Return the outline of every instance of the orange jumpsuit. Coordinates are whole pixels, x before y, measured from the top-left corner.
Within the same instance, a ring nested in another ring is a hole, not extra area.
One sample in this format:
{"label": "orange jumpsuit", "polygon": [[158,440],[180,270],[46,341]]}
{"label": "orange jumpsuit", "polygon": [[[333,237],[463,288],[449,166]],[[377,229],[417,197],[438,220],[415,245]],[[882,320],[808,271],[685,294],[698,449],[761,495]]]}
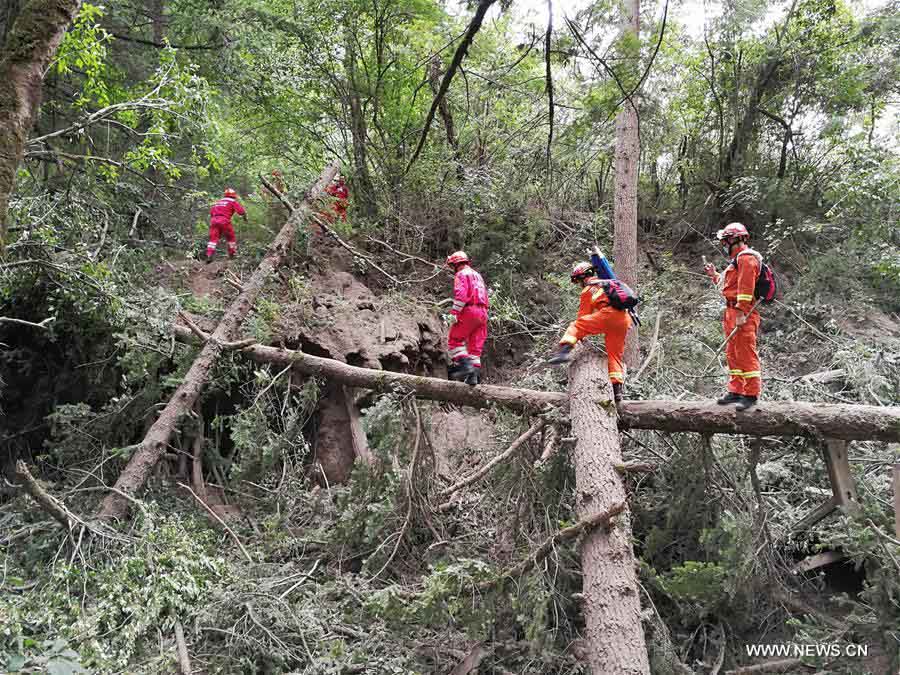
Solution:
{"label": "orange jumpsuit", "polygon": [[612,383],[624,383],[624,373],[623,360],[626,336],[631,324],[631,319],[626,311],[616,309],[609,305],[608,299],[602,287],[590,284],[599,280],[592,276],[581,293],[577,320],[570,324],[560,344],[574,345],[583,338],[592,335],[604,334],[607,353],[609,378]]}
{"label": "orange jumpsuit", "polygon": [[[726,337],[735,329],[738,314],[748,315],[746,321],[726,344],[726,358],[729,370],[728,391],[745,396],[759,397],[761,390],[761,376],[760,363],[757,350],[757,335],[760,323],[760,316],[754,307],[756,301],[754,292],[761,265],[760,258],[746,244],[741,244],[734,260],[738,265],[731,263],[725,268],[722,293],[726,300],[726,306],[723,323],[724,333]],[[715,281],[719,283],[721,275]]]}

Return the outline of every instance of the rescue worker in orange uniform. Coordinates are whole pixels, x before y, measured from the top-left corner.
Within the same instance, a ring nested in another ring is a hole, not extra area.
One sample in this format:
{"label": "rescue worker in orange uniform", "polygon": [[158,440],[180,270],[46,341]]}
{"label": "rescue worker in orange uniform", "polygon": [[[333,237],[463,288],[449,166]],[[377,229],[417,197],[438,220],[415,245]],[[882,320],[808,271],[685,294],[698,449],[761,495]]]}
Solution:
{"label": "rescue worker in orange uniform", "polygon": [[210,263],[214,257],[220,237],[224,236],[227,242],[229,258],[233,258],[236,253],[237,247],[234,229],[232,222],[232,216],[236,213],[243,217],[246,224],[247,218],[245,208],[240,204],[236,191],[227,187],[222,198],[215,203],[210,209],[210,219],[209,240],[206,251],[206,263]]}
{"label": "rescue worker in orange uniform", "polygon": [[[608,358],[608,373],[613,389],[614,398],[617,403],[623,399],[624,379],[624,354],[626,335],[632,324],[632,320],[627,310],[617,309],[612,307],[602,285],[603,283],[593,265],[587,262],[579,262],[573,269],[570,276],[572,282],[582,288],[577,318],[568,328],[560,343],[558,351],[547,360],[552,365],[564,363],[570,360],[572,351],[576,343],[588,336],[603,334]],[[603,261],[603,254],[595,248],[594,253]]]}
{"label": "rescue worker in orange uniform", "polygon": [[736,410],[744,411],[756,403],[761,391],[761,371],[757,348],[757,335],[760,324],[760,315],[756,309],[755,290],[762,263],[761,255],[749,247],[750,234],[743,224],[735,222],[729,224],[716,234],[724,253],[731,259],[721,275],[710,262],[705,265],[704,270],[714,283],[720,286],[726,303],[723,325],[725,337],[731,336],[726,345],[726,359],[729,370],[728,392],[716,402],[721,405],[736,404]]}
{"label": "rescue worker in orange uniform", "polygon": [[477,385],[481,380],[481,356],[488,332],[487,325],[489,303],[487,289],[481,275],[471,267],[469,258],[465,252],[459,250],[447,257],[446,262],[455,272],[453,304],[449,317],[450,327],[448,338],[448,349],[452,363],[448,370],[448,377],[452,380],[464,381],[470,385]]}

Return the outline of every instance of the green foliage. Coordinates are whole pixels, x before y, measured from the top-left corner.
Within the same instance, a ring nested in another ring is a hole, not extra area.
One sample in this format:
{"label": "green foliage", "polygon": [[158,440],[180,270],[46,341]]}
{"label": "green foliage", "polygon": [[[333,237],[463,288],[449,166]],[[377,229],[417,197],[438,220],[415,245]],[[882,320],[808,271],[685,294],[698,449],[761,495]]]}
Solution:
{"label": "green foliage", "polygon": [[136,657],[151,654],[158,649],[158,630],[170,634],[176,620],[187,623],[204,603],[211,586],[226,581],[227,569],[217,550],[216,540],[209,530],[183,515],[163,518],[154,506],[147,506],[145,519],[140,525],[141,539],[118,546],[110,556],[101,551],[91,554],[90,563],[53,561],[54,551],[52,547],[45,550],[46,560],[36,559],[29,563],[28,574],[51,562],[36,588],[17,594],[4,594],[0,599],[0,616],[7,616],[0,642],[0,653],[24,666],[22,657],[34,664],[57,662],[58,672],[85,672],[112,673],[125,671]]}

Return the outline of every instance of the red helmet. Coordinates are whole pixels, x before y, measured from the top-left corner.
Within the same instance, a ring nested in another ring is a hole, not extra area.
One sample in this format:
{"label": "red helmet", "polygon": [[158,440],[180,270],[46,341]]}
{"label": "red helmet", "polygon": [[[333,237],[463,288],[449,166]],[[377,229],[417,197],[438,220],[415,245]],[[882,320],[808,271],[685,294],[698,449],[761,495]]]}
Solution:
{"label": "red helmet", "polygon": [[595,272],[593,266],[587,262],[579,262],[574,267],[570,276],[573,283],[588,277],[594,275]]}
{"label": "red helmet", "polygon": [[271,173],[271,175],[276,176],[281,176],[282,174],[280,170],[276,169],[274,169]]}
{"label": "red helmet", "polygon": [[446,258],[446,264],[451,265],[466,263],[470,262],[469,258],[464,251],[457,251]]}
{"label": "red helmet", "polygon": [[747,237],[749,240],[750,234],[744,225],[738,222],[734,222],[727,225],[722,229],[717,232],[717,239],[720,241],[737,237]]}
{"label": "red helmet", "polygon": [[231,188],[226,188],[224,191],[224,196],[227,197],[234,198],[236,199],[238,195],[237,194],[235,190]]}

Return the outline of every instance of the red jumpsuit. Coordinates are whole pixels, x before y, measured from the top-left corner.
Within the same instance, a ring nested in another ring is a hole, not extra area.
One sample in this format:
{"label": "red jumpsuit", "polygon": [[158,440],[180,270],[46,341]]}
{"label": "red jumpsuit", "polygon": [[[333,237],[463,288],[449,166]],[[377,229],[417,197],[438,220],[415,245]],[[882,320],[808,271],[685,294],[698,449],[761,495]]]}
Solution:
{"label": "red jumpsuit", "polygon": [[467,358],[471,359],[472,365],[477,368],[481,367],[481,356],[487,335],[487,312],[489,305],[487,290],[481,275],[469,265],[465,265],[456,272],[454,282],[454,296],[451,314],[457,317],[457,321],[450,329],[448,339],[448,350],[453,363]]}
{"label": "red jumpsuit", "polygon": [[332,222],[337,218],[346,222],[346,215],[349,197],[349,190],[342,179],[338,183],[329,185],[325,190],[327,194],[335,198],[332,207],[332,213],[326,212],[322,214],[328,222]]}
{"label": "red jumpsuit", "polygon": [[[761,391],[761,372],[756,343],[760,320],[760,315],[755,309],[755,287],[761,266],[761,256],[744,244],[740,244],[735,259],[725,268],[722,293],[726,300],[726,306],[723,323],[724,333],[727,338],[735,328],[737,319],[740,314],[747,315],[747,320],[726,344],[726,359],[729,370],[728,390],[739,395],[758,397]],[[716,279],[717,284],[722,275]]]}
{"label": "red jumpsuit", "polygon": [[215,254],[219,239],[223,234],[228,244],[228,256],[233,258],[237,249],[235,233],[231,220],[234,213],[245,217],[246,211],[236,198],[224,197],[214,204],[210,210],[210,222],[209,241],[206,252],[207,258],[212,258]]}
{"label": "red jumpsuit", "polygon": [[623,360],[626,336],[631,324],[631,319],[627,311],[615,309],[611,306],[603,289],[599,284],[599,279],[592,277],[588,281],[580,296],[580,303],[576,321],[570,324],[560,344],[574,345],[586,336],[604,334],[608,360],[608,374],[611,383],[624,383],[624,375]]}

